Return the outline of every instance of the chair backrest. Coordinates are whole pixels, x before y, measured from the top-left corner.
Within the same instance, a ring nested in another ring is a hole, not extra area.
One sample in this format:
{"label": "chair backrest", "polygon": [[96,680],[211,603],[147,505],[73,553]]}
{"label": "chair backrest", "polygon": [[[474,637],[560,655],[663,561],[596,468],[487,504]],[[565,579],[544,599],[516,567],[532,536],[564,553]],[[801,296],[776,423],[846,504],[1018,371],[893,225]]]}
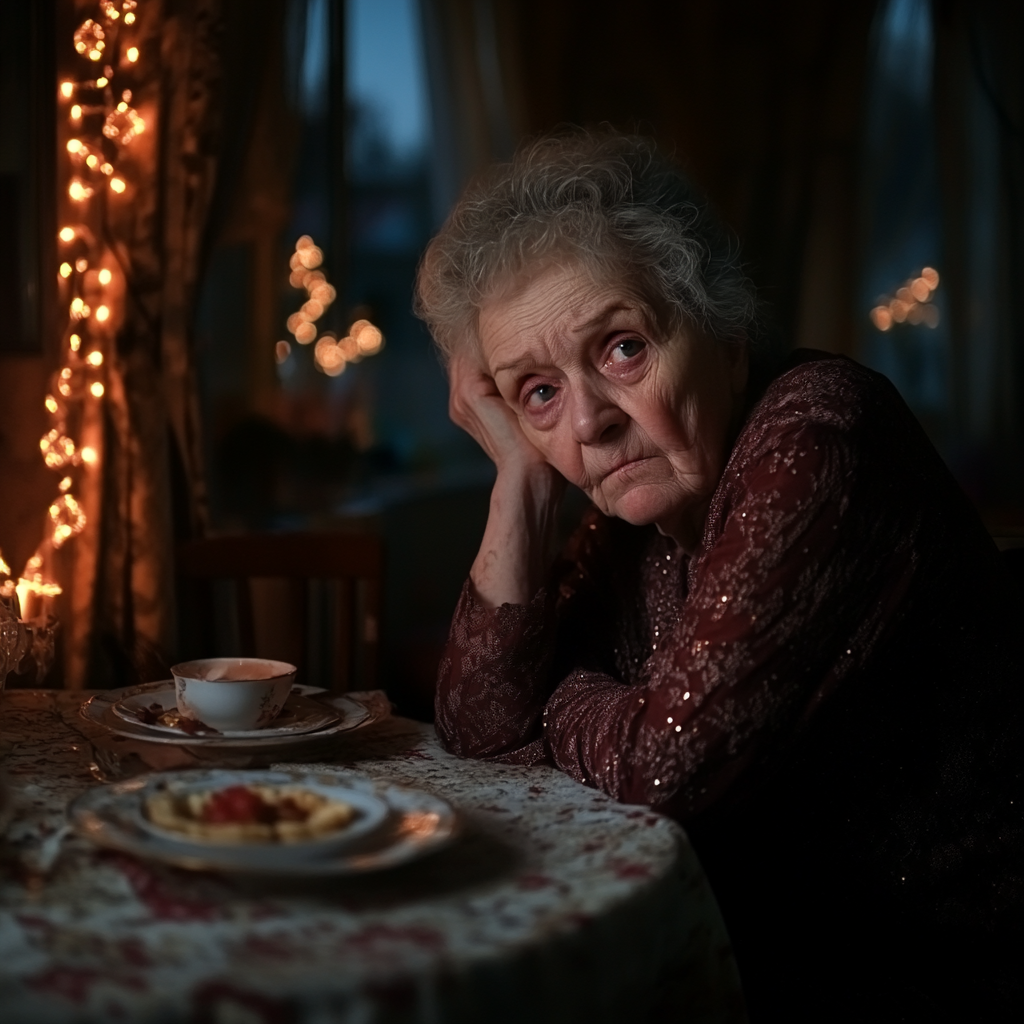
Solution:
{"label": "chair backrest", "polygon": [[371,533],[306,533],[227,536],[187,542],[178,548],[179,622],[183,656],[258,656],[291,661],[299,667],[299,681],[338,691],[373,688],[377,685],[382,580],[384,559],[381,538]]}

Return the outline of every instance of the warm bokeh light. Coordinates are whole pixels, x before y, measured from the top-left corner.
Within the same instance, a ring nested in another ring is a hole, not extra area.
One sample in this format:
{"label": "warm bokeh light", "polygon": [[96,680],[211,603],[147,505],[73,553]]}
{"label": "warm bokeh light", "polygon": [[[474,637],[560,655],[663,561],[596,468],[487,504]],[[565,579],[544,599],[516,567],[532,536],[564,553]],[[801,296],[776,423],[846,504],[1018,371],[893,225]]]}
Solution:
{"label": "warm bokeh light", "polygon": [[275,345],[275,359],[278,364],[284,363],[289,357],[291,353],[291,346],[289,342],[285,340],[279,340]]}
{"label": "warm bokeh light", "polygon": [[870,316],[873,323],[876,328],[882,331],[886,331],[891,328],[893,321],[891,312],[887,306],[878,306],[872,309]]}
{"label": "warm bokeh light", "polygon": [[68,189],[68,194],[72,200],[78,201],[82,201],[91,197],[94,193],[93,188],[77,178],[73,178],[69,184]]}
{"label": "warm bokeh light", "polygon": [[[140,58],[139,47],[117,37],[120,24],[135,25],[137,0],[100,0],[98,17],[86,19],[73,31],[73,47],[80,56],[94,63],[110,60],[79,79],[59,82],[59,101],[72,100],[66,112],[71,126],[65,145],[73,166],[103,174],[115,194],[126,192],[130,178],[114,173],[119,151],[147,128],[144,119],[130,107],[131,89],[123,89],[116,101],[107,89],[115,75],[113,56],[119,49],[127,63],[135,64]],[[79,400],[86,392],[98,400],[105,395],[105,385],[99,380],[88,381],[77,355],[83,345],[80,333],[68,334],[68,352],[54,382],[54,393],[45,395],[45,409],[54,419],[54,425],[39,442],[45,464],[51,469],[98,463],[98,450],[88,445],[79,450],[68,432],[65,419],[72,404],[63,405],[60,399]],[[104,288],[113,282],[112,270],[99,264],[109,256],[110,239],[94,237],[85,214],[83,224],[62,226],[58,237],[64,244],[76,243],[75,259],[62,259],[57,266],[61,279],[71,280],[75,271],[84,276],[91,265],[100,267],[95,280]],[[71,492],[72,478],[66,475],[60,482],[60,497],[50,505],[53,547],[57,547],[85,527],[85,516]],[[89,174],[68,174],[63,185],[70,200],[81,204],[95,195],[95,179]],[[90,284],[87,277],[80,283],[67,308],[71,323],[85,321],[94,314],[85,298]],[[27,564],[20,584],[49,587],[51,593],[60,593],[59,585],[42,582],[43,556],[38,552]],[[111,322],[119,308],[113,296],[95,307],[95,325]],[[103,353],[96,348],[85,356],[84,365],[94,369],[103,366]],[[89,105],[75,102],[77,92]]]}
{"label": "warm bokeh light", "polygon": [[939,325],[939,309],[930,301],[939,283],[939,274],[934,268],[924,267],[919,275],[910,278],[899,287],[892,298],[884,298],[869,312],[869,317],[875,328],[883,332],[891,329],[896,324],[905,323],[912,326],[924,325],[933,329]]}
{"label": "warm bokeh light", "polygon": [[312,323],[304,322],[299,324],[294,333],[296,340],[301,344],[305,345],[311,343],[316,337],[317,332],[315,327]]}
{"label": "warm bokeh light", "polygon": [[381,330],[367,321],[357,321],[350,330],[350,334],[355,340],[361,353],[368,355],[376,354],[383,347],[384,339]]}

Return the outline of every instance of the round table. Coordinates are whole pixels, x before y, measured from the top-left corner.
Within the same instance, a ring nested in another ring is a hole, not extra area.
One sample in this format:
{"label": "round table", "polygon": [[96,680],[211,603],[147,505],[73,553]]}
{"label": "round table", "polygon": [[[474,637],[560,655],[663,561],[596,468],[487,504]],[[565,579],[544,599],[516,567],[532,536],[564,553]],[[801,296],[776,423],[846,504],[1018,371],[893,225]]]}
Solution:
{"label": "round table", "polygon": [[0,897],[0,1016],[6,1024],[116,1021],[338,1024],[496,1022],[744,1021],[745,1013],[732,954],[712,893],[681,827],[645,808],[622,805],[552,769],[506,766],[461,760],[443,752],[430,726],[394,717],[349,735],[338,759],[317,769],[353,768],[373,777],[434,792],[450,801],[464,817],[465,832],[453,846],[415,864],[377,875],[309,882],[192,873],[101,850],[74,836],[65,839],[53,868],[39,870],[43,842],[63,825],[66,802],[95,783],[92,749],[76,715],[84,695],[57,691],[12,691],[2,696],[0,731],[8,751],[3,766],[14,814],[6,830]]}

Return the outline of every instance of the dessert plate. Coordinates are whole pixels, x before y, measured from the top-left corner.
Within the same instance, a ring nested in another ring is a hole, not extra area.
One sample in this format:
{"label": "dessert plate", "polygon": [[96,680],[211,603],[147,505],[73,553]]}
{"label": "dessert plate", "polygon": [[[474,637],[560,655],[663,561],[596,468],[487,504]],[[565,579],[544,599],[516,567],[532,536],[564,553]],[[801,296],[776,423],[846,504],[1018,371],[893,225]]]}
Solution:
{"label": "dessert plate", "polygon": [[197,737],[220,737],[226,739],[259,739],[269,736],[293,736],[323,729],[335,724],[343,717],[341,713],[322,703],[294,694],[289,696],[280,715],[270,724],[260,729],[235,731],[224,731],[201,729],[195,732],[188,732],[180,726],[145,720],[167,715],[171,720],[178,719],[175,691],[172,686],[167,689],[125,697],[112,705],[111,712],[123,721],[158,734],[176,736],[179,742],[183,739],[191,740]]}
{"label": "dessert plate", "polygon": [[[201,773],[199,778],[185,778],[186,773],[179,773],[177,777],[152,776],[133,802],[137,804],[140,825],[183,856],[230,858],[245,866],[275,870],[284,870],[295,864],[331,856],[377,829],[389,815],[389,805],[372,791],[347,784],[344,777],[320,773],[304,775],[277,771],[241,771],[215,770]],[[321,837],[292,843],[270,842],[228,843],[192,837],[155,824],[147,816],[147,801],[158,794],[184,797],[192,793],[216,792],[238,785],[299,788],[351,806],[355,812],[354,818],[344,827]]]}
{"label": "dessert plate", "polygon": [[[458,815],[446,801],[426,792],[380,782],[353,772],[235,771],[209,769],[155,774],[89,789],[68,806],[69,824],[81,835],[98,845],[187,869],[310,877],[356,875],[391,868],[414,860],[447,846],[459,833]],[[202,844],[170,838],[144,818],[145,799],[160,785],[211,788],[238,783],[239,778],[250,784],[317,786],[347,801],[365,798],[382,803],[387,811],[382,819],[358,835],[348,834],[335,850],[314,855],[283,844],[264,858],[254,852],[266,853],[269,847],[234,844]]]}

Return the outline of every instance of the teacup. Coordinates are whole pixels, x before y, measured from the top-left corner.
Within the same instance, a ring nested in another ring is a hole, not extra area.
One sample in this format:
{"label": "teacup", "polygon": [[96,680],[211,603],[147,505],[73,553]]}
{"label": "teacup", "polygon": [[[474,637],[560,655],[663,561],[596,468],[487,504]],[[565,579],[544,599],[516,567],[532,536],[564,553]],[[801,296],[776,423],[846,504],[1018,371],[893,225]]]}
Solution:
{"label": "teacup", "polygon": [[172,667],[177,709],[181,716],[222,732],[256,730],[265,727],[281,712],[290,693],[297,671],[295,666],[284,662],[254,658],[210,658],[186,662]]}

